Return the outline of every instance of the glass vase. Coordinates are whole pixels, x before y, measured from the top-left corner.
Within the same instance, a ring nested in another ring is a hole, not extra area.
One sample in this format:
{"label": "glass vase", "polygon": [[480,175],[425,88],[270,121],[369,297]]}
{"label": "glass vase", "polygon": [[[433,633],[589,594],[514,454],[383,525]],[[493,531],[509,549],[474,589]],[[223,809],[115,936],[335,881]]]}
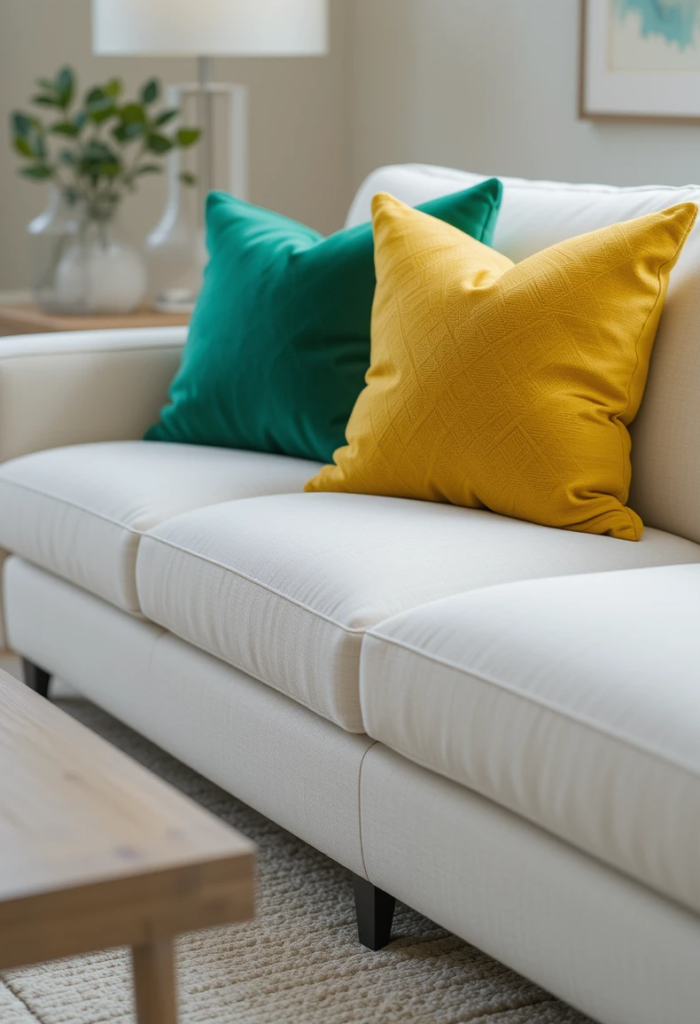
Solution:
{"label": "glass vase", "polygon": [[[203,228],[197,216],[197,201],[200,197],[198,192],[184,187],[180,180],[181,154],[176,149],[168,156],[166,206],[160,220],[143,242],[147,259],[150,293],[155,309],[164,312],[192,312],[201,285],[203,270],[207,259]],[[169,102],[171,106],[180,106],[180,95],[171,96]]]}
{"label": "glass vase", "polygon": [[147,289],[147,275],[145,262],[139,250],[128,240],[119,222],[117,205],[107,202],[70,201],[60,190],[55,189],[50,196],[46,211],[29,224],[33,292],[38,305],[47,312],[69,315],[125,314],[133,311],[143,302]]}

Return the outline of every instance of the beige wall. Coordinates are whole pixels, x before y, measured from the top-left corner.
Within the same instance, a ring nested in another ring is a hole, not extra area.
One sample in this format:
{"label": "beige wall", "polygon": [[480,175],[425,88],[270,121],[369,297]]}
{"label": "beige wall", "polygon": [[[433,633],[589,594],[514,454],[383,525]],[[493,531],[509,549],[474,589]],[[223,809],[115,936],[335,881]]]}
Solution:
{"label": "beige wall", "polygon": [[421,161],[495,174],[623,184],[665,183],[682,184],[700,180],[700,127],[626,123],[604,124],[577,120],[579,0],[354,0],[351,51],[352,138],[351,181],[355,187],[372,168],[387,162]]}
{"label": "beige wall", "polygon": [[[215,60],[215,77],[223,81],[240,81],[250,85],[251,119],[250,199],[328,232],[340,227],[351,196],[349,188],[348,92],[346,55],[348,0],[332,0],[332,35],[330,56],[316,59]],[[196,76],[194,59],[115,58],[93,57],[90,44],[90,0],[0,0],[0,285],[0,291],[28,288],[27,222],[45,206],[46,188],[21,180],[16,173],[19,162],[9,148],[6,128],[9,111],[25,104],[37,76],[53,73],[64,62],[75,66],[84,87],[118,74],[133,90],[154,73],[165,82],[192,81]],[[155,178],[144,183],[139,195],[125,205],[125,221],[134,237],[142,237],[158,220],[163,208],[163,181]]]}
{"label": "beige wall", "polygon": [[[332,46],[329,58],[215,62],[218,79],[247,82],[251,90],[251,199],[328,232],[340,226],[353,191],[370,170],[386,162],[424,161],[492,173],[616,183],[683,183],[700,180],[700,127],[583,122],[576,119],[579,35],[577,0],[332,0]],[[20,180],[3,132],[9,110],[24,103],[35,78],[69,61],[77,68],[85,85],[118,73],[134,88],[155,71],[164,81],[192,80],[195,61],[185,59],[95,58],[90,54],[89,0],[0,0],[0,210],[0,291],[27,287],[26,222],[44,206],[44,189]],[[150,180],[125,210],[132,234],[142,236],[159,218],[163,202],[162,181]]]}

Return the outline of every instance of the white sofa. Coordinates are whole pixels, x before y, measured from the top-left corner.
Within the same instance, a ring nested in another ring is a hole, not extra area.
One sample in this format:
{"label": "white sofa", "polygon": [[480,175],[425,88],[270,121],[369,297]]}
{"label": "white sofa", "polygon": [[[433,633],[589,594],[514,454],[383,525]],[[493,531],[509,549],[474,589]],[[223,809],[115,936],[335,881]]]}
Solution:
{"label": "white sofa", "polygon": [[[184,340],[184,331],[141,331],[5,341],[0,349],[0,457],[18,456],[0,466],[0,544],[6,551],[4,598],[8,642],[26,661],[30,679],[39,687],[54,673],[185,762],[349,868],[356,876],[362,938],[369,946],[383,943],[393,896],[401,899],[605,1024],[697,1024],[700,1019],[700,320],[700,233],[696,228],[672,277],[641,414],[633,427],[633,504],[647,524],[640,543],[549,529],[475,510],[369,496],[301,493],[317,466],[306,461],[248,452],[145,443],[138,439],[163,402]],[[700,203],[700,188],[620,189],[507,180],[495,245],[516,261],[563,238],[689,199]],[[353,201],[348,224],[368,219],[371,195],[384,188],[412,204],[474,184],[479,175],[408,165],[374,172]]]}

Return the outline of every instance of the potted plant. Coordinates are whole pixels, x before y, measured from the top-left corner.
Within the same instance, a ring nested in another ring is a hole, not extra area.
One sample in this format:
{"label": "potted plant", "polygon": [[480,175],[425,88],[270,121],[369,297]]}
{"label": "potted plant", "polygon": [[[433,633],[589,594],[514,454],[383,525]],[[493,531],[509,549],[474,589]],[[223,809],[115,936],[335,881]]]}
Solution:
{"label": "potted plant", "polygon": [[[129,312],[138,306],[146,293],[146,268],[141,252],[127,241],[118,225],[118,214],[123,198],[135,191],[142,176],[163,172],[163,160],[173,149],[190,147],[200,139],[198,128],[174,127],[179,110],[159,108],[160,87],[156,78],[145,83],[137,100],[122,101],[123,85],[118,77],[90,89],[78,104],[75,73],[66,66],[52,79],[38,79],[38,91],[30,101],[51,115],[50,120],[19,111],[11,113],[11,129],[14,148],[25,163],[18,172],[30,181],[53,184],[48,207],[29,227],[32,243],[32,285],[37,302],[46,311],[76,314]],[[181,173],[181,180],[188,185],[196,183],[193,174]]]}

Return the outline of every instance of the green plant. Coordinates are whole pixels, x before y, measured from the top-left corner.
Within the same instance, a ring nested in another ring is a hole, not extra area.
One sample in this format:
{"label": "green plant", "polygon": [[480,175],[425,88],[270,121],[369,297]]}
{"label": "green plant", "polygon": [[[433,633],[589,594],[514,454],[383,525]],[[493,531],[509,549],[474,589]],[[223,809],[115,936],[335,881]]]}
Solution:
{"label": "green plant", "polygon": [[[80,104],[76,105],[77,86],[75,72],[69,67],[63,67],[53,79],[37,79],[38,91],[29,101],[56,114],[51,124],[35,116],[15,110],[10,116],[13,145],[17,153],[28,162],[18,172],[29,180],[40,182],[54,181],[71,204],[83,201],[89,218],[106,219],[127,193],[134,191],[141,176],[163,172],[163,159],[173,148],[189,148],[199,140],[201,133],[197,128],[181,127],[173,131],[167,128],[179,115],[178,109],[156,109],[161,90],[159,82],[153,78],[142,87],[138,101],[122,102],[123,85],[120,79],[114,78],[89,90]],[[184,172],[179,176],[186,185],[196,184],[194,175]]]}

